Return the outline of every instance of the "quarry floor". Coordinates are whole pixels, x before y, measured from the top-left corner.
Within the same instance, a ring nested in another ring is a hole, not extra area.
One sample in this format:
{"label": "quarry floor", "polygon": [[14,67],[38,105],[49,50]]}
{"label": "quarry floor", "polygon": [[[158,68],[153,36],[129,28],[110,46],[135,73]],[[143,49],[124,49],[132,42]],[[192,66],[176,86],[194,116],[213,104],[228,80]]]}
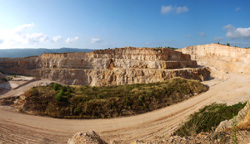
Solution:
{"label": "quarry floor", "polygon": [[[79,120],[60,119],[38,116],[29,115],[16,112],[7,107],[0,107],[0,143],[2,142],[10,144],[13,143],[27,143],[31,144],[36,143],[50,143],[57,144],[67,143],[67,140],[72,137],[75,133],[84,131],[93,130],[98,133],[106,142],[110,142],[112,140],[121,141],[124,143],[128,143],[137,139],[145,139],[152,140],[156,137],[159,137],[169,135],[182,123],[186,120],[188,116],[204,106],[215,102],[220,103],[226,103],[230,105],[234,104],[238,102],[243,102],[250,99],[250,75],[240,74],[232,74],[224,74],[229,76],[229,78],[225,80],[214,79],[209,81],[205,81],[204,84],[206,84],[210,87],[208,91],[204,93],[177,104],[147,113],[134,116],[110,119]],[[48,80],[28,80],[23,81],[11,81],[8,83],[0,86],[8,88],[13,87],[10,89],[5,91],[1,91],[0,98],[6,97],[10,97],[15,95],[19,95],[36,85],[41,85],[51,82]]]}

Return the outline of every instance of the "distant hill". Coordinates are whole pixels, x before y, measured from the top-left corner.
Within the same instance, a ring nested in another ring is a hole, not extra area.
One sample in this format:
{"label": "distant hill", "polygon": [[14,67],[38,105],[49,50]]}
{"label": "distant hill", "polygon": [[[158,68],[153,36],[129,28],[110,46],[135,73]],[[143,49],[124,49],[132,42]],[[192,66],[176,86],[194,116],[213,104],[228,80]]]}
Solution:
{"label": "distant hill", "polygon": [[26,48],[28,49],[0,49],[0,57],[4,57],[13,58],[20,57],[37,56],[42,55],[44,53],[57,53],[74,52],[90,52],[94,50],[90,49],[86,49],[72,48],[68,48],[52,49],[48,49],[44,48],[34,49]]}

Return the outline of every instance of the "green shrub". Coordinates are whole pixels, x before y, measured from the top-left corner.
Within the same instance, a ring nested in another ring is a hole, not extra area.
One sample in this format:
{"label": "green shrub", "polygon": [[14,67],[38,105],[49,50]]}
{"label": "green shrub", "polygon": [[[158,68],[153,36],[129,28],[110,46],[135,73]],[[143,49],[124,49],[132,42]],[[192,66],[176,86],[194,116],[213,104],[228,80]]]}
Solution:
{"label": "green shrub", "polygon": [[191,115],[190,114],[189,120],[180,127],[176,132],[177,135],[182,136],[188,136],[197,134],[201,132],[211,132],[213,128],[215,128],[219,125],[221,121],[228,120],[233,118],[233,115],[237,115],[240,110],[247,104],[245,103],[240,103],[230,106],[225,105],[227,104],[218,104],[214,103],[201,109],[197,112]]}
{"label": "green shrub", "polygon": [[238,130],[237,125],[236,116],[233,116],[232,127],[233,132],[232,135],[232,140],[233,144],[238,144],[238,135],[237,137],[238,133]]}
{"label": "green shrub", "polygon": [[15,75],[10,75],[8,76],[1,79],[1,80],[6,81],[4,82],[10,81],[17,76]]}
{"label": "green shrub", "polygon": [[54,83],[53,85],[53,89],[56,91],[60,89],[58,88],[62,86],[61,85],[57,83]]}
{"label": "green shrub", "polygon": [[55,98],[57,102],[58,101],[63,101],[63,93],[64,93],[63,89],[61,89],[58,94],[57,94]]}
{"label": "green shrub", "polygon": [[0,79],[6,82],[9,81],[5,78]]}
{"label": "green shrub", "polygon": [[72,92],[71,88],[68,86],[67,85],[66,90],[69,94],[70,93]]}
{"label": "green shrub", "polygon": [[97,87],[85,86],[68,86],[64,87],[56,83],[51,86],[39,87],[32,88],[33,92],[27,96],[30,101],[25,105],[33,105],[29,107],[38,113],[54,117],[68,118],[72,118],[76,117],[81,118],[108,118],[120,116],[125,116],[143,113],[164,107],[172,104],[177,103],[189,98],[185,95],[189,95],[191,98],[195,93],[199,93],[198,94],[207,90],[207,87],[198,81],[192,80],[186,80],[182,78],[172,78],[174,79],[167,80],[163,82],[144,84],[134,84],[124,85],[104,86]]}

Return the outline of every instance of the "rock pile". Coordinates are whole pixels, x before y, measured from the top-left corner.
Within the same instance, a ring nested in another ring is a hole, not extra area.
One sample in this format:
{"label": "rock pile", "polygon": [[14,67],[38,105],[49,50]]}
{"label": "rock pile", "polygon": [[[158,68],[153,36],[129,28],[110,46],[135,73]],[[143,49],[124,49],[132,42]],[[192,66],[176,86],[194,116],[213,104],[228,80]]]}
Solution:
{"label": "rock pile", "polygon": [[68,144],[108,144],[103,140],[102,140],[98,134],[96,132],[92,131],[87,131],[89,132],[80,132],[75,134],[72,138],[68,140]]}

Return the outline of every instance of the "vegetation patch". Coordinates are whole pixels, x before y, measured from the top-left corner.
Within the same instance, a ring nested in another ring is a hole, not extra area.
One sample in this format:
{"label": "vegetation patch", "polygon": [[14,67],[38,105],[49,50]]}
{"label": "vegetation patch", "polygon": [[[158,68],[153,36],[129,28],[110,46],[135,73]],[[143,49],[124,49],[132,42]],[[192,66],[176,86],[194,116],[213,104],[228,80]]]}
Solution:
{"label": "vegetation patch", "polygon": [[167,80],[163,82],[144,84],[117,85],[113,86],[103,86],[99,87],[83,86],[62,86],[56,83],[46,86],[34,87],[25,93],[26,98],[26,102],[23,108],[23,111],[31,111],[37,114],[50,116],[60,118],[107,118],[123,116],[133,115],[147,112],[177,103],[189,98],[197,94],[207,91],[207,87],[198,81],[196,80],[188,80],[181,78],[172,78],[174,79]]}
{"label": "vegetation patch", "polygon": [[195,135],[201,132],[211,132],[219,125],[221,121],[232,119],[234,115],[237,115],[240,110],[243,109],[246,104],[247,103],[240,103],[230,106],[225,105],[227,104],[218,104],[214,103],[201,109],[197,112],[191,115],[190,114],[189,120],[180,127],[176,132],[177,135],[182,136],[190,136]]}
{"label": "vegetation patch", "polygon": [[17,78],[17,75],[9,75],[5,77],[0,80],[6,81],[4,82],[10,81],[15,78]]}
{"label": "vegetation patch", "polygon": [[18,95],[17,97],[13,97],[3,98],[0,99],[0,106],[6,106],[13,105],[15,100],[20,98],[19,97]]}

